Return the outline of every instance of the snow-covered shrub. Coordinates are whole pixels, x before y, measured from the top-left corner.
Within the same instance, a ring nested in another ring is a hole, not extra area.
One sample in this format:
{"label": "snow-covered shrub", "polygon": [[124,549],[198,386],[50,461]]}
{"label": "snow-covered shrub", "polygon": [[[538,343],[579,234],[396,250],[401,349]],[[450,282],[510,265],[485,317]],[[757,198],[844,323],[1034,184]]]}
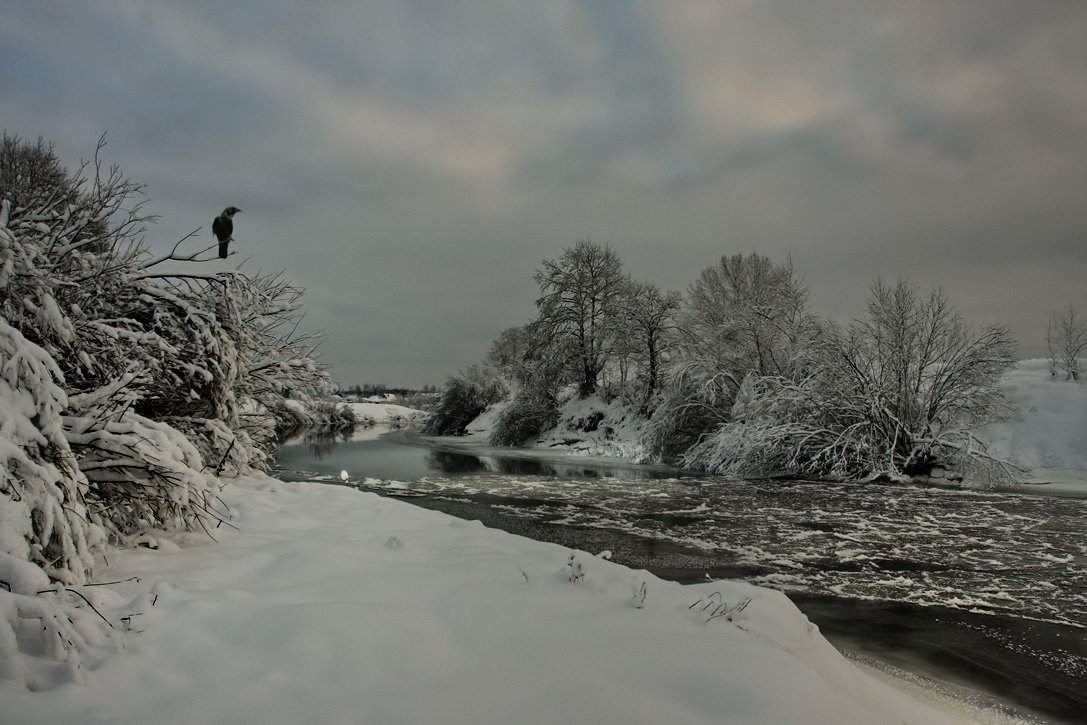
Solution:
{"label": "snow-covered shrub", "polygon": [[538,436],[555,425],[559,416],[557,401],[551,396],[538,394],[534,391],[524,390],[511,400],[499,416],[491,433],[489,444],[499,446],[515,446]]}
{"label": "snow-covered shrub", "polygon": [[433,435],[464,435],[467,425],[491,405],[500,401],[508,392],[506,388],[496,377],[493,370],[487,366],[473,365],[460,373],[449,378],[441,394],[441,398],[436,410],[425,426],[424,432]]}
{"label": "snow-covered shrub", "polygon": [[0,319],[4,320],[4,421],[1,435],[3,550],[41,564],[50,576],[66,582],[83,580],[91,564],[90,545],[103,537],[95,522],[117,536],[145,527],[203,527],[215,513],[216,476],[266,465],[286,420],[347,425],[345,414],[317,402],[332,388],[330,379],[314,357],[314,341],[299,331],[301,291],[279,275],[203,274],[191,270],[208,250],[181,255],[179,241],[168,254],[153,259],[144,240],[147,220],[139,214],[141,187],[101,163],[101,142],[92,161],[70,174],[42,142],[32,146],[5,134],[0,145]]}
{"label": "snow-covered shrub", "polygon": [[70,588],[50,582],[50,577],[39,567],[18,557],[0,551],[0,681],[13,681],[33,690],[44,690],[70,682],[84,682],[85,663],[93,665],[93,657],[115,653],[123,645],[118,632],[99,612],[92,602],[96,598],[88,589]]}
{"label": "snow-covered shrub", "polygon": [[973,431],[1006,415],[1008,411],[999,385],[1002,375],[1016,365],[1014,342],[1007,330],[997,325],[975,329],[963,322],[938,290],[922,300],[913,288],[901,281],[896,287],[874,284],[866,317],[840,333],[828,328],[812,352],[812,361],[798,377],[750,375],[737,393],[729,420],[684,455],[686,465],[710,471],[741,475],[795,474],[835,478],[896,477],[927,474],[935,465],[953,468],[972,478],[994,480],[1011,478],[1020,473],[1016,467],[990,455]]}
{"label": "snow-covered shrub", "polygon": [[129,409],[111,410],[109,404],[82,406],[82,415],[65,416],[65,434],[76,456],[79,467],[89,481],[88,500],[92,503],[94,516],[116,535],[129,535],[146,528],[182,529],[189,530],[208,529],[208,520],[220,518],[215,499],[219,486],[213,470],[208,470],[195,446],[180,432],[165,423],[148,419]]}
{"label": "snow-covered shrub", "polygon": [[108,597],[102,590],[52,583],[43,570],[28,561],[0,552],[0,681],[11,681],[34,691],[49,690],[72,682],[84,684],[87,670],[95,667],[100,659],[116,653],[124,647],[121,631],[103,616],[99,608]]}
{"label": "snow-covered shrub", "polygon": [[229,427],[224,421],[216,419],[168,416],[159,420],[180,432],[195,448],[204,464],[204,470],[217,475],[237,475],[255,469],[264,469],[267,463],[264,450],[271,445],[270,441],[274,438],[274,431],[270,430],[263,444],[254,443],[245,429]]}
{"label": "snow-covered shrub", "polygon": [[[77,465],[63,428],[62,413],[69,400],[60,386],[61,376],[56,364],[46,351],[28,340],[0,317],[0,551],[29,561],[41,567],[50,577],[66,583],[79,583],[85,581],[93,565],[93,547],[104,539],[100,528],[91,523],[85,500],[89,484]],[[0,238],[7,231],[0,227]]]}
{"label": "snow-covered shrub", "polygon": [[836,407],[833,394],[823,388],[827,375],[814,375],[795,381],[777,376],[760,377],[752,372],[744,381],[736,395],[729,420],[682,454],[681,461],[686,466],[695,469],[740,476],[761,476],[790,474],[821,478],[851,478],[867,475],[870,468],[870,453],[861,436],[859,422],[851,416],[853,409]]}
{"label": "snow-covered shrub", "polygon": [[805,367],[811,342],[818,337],[822,323],[807,311],[807,294],[790,262],[776,264],[758,254],[722,257],[718,264],[706,269],[689,289],[677,328],[676,352],[666,366],[664,390],[652,416],[647,443],[658,459],[674,461],[708,434],[730,421],[733,401],[749,372],[762,376],[792,376]]}
{"label": "snow-covered shrub", "polygon": [[679,361],[668,367],[666,387],[657,399],[646,430],[645,443],[655,459],[667,462],[677,461],[706,434],[727,422],[734,393],[731,373],[715,372],[702,364],[686,365]]}
{"label": "snow-covered shrub", "polygon": [[[103,169],[98,153],[93,164],[85,164],[74,174],[67,173],[48,147],[27,145],[6,134],[0,147],[0,178],[6,186],[0,188],[4,208],[0,215],[0,225],[9,231],[0,241],[0,313],[28,339],[44,348],[55,360],[69,385],[98,364],[94,348],[84,349],[85,337],[79,329],[83,307],[100,299],[108,304],[116,277],[124,277],[141,251],[144,218],[139,215],[141,187],[126,179],[117,168]],[[89,387],[101,385],[101,379]]]}

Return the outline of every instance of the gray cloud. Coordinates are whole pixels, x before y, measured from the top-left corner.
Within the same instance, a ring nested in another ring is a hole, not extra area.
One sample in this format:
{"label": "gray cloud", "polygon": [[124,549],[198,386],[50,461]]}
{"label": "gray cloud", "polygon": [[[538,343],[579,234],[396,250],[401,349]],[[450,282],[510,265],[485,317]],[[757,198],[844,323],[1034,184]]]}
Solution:
{"label": "gray cloud", "polygon": [[845,320],[861,311],[868,284],[878,276],[943,287],[969,318],[1011,323],[1027,355],[1040,355],[1047,311],[1071,303],[1087,309],[1087,136],[1087,6],[1074,2],[790,3],[429,1],[211,3],[135,0],[95,4],[47,1],[3,4],[0,37],[5,130],[54,139],[69,165],[90,153],[99,134],[109,132],[108,157],[149,188],[151,210],[163,216],[149,238],[164,248],[232,203],[245,210],[238,220],[238,248],[254,269],[281,270],[308,288],[309,323],[328,332],[323,354],[341,382],[434,383],[481,356],[500,330],[533,316],[531,275],[540,260],[585,237],[611,243],[636,276],[679,290],[722,254],[755,251],[780,259],[789,254],[806,277],[816,310]]}

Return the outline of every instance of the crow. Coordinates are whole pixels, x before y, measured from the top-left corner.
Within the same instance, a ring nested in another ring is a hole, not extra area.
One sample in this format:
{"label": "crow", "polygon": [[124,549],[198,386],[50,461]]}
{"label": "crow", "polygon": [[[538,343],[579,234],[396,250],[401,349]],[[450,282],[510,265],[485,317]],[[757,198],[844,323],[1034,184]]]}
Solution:
{"label": "crow", "polygon": [[219,257],[225,259],[228,255],[228,247],[229,243],[232,239],[233,225],[232,217],[241,210],[233,206],[229,206],[219,216],[215,218],[212,224],[212,230],[219,243]]}

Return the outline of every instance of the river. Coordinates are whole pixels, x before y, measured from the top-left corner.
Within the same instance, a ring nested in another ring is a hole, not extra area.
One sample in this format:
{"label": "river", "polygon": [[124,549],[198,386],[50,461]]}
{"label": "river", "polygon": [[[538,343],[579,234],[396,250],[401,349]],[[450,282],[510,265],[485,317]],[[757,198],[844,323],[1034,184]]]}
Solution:
{"label": "river", "polygon": [[862,662],[935,678],[964,698],[977,690],[988,707],[1055,722],[1087,722],[1087,500],[1007,492],[980,492],[897,484],[854,484],[769,480],[741,480],[689,474],[676,469],[472,448],[399,431],[373,440],[283,446],[277,457],[275,475],[283,479],[341,483],[340,471],[348,471],[348,485],[433,508],[522,535],[596,553],[608,549],[615,561],[684,583],[717,578],[741,579],[785,591],[837,647]]}

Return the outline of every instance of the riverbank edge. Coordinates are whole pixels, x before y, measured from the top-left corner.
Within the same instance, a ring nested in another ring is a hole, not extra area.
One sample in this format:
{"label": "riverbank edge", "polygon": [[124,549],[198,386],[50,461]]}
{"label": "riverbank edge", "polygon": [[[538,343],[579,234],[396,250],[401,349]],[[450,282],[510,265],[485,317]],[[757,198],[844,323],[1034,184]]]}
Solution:
{"label": "riverbank edge", "polygon": [[[999,683],[1003,676],[988,666],[978,666],[981,679],[955,678],[950,670],[937,667],[903,667],[901,661],[892,661],[870,649],[856,646],[849,635],[839,631],[840,627],[829,626],[826,619],[812,613],[803,601],[816,595],[799,591],[782,591],[823,629],[828,638],[843,655],[881,670],[887,677],[897,677],[896,673],[906,673],[902,686],[913,687],[909,682],[915,677],[944,689],[953,696],[976,703],[986,708],[1026,719],[1041,718],[1045,721],[1062,722],[1066,720],[1052,720],[1027,704],[1005,696],[1009,682]],[[430,436],[411,429],[384,430],[379,436],[402,444],[436,448],[483,457],[494,456],[519,458],[559,464],[575,462],[615,469],[652,470],[694,480],[707,475],[658,464],[641,464],[608,456],[583,454],[535,448],[515,448],[492,446],[481,440],[456,436]],[[602,540],[597,548],[614,550],[613,560],[627,566],[644,569],[663,579],[684,583],[706,581],[706,569],[697,567],[679,572],[655,566],[639,559],[626,557],[622,549]],[[525,536],[523,531],[513,531],[497,522],[501,514],[482,515],[480,509],[466,513],[457,511],[454,502],[430,501],[412,497],[401,500],[470,520],[482,520],[485,525]],[[1071,716],[1082,706],[1087,712],[1087,701],[1080,702],[1075,696],[1076,690],[1062,683],[1054,688],[1055,710],[1069,717],[1068,722],[1076,722]],[[529,535],[532,539],[573,546],[561,538]],[[738,574],[714,570],[714,580],[734,580]],[[897,601],[865,601],[868,606],[897,606]],[[891,482],[880,485],[927,485],[913,482]],[[608,531],[611,536],[633,537],[625,532]],[[936,617],[945,608],[930,608]],[[984,617],[992,615],[961,613],[970,616]],[[1008,492],[1025,493],[1017,489]],[[946,612],[959,612],[948,608]]]}

